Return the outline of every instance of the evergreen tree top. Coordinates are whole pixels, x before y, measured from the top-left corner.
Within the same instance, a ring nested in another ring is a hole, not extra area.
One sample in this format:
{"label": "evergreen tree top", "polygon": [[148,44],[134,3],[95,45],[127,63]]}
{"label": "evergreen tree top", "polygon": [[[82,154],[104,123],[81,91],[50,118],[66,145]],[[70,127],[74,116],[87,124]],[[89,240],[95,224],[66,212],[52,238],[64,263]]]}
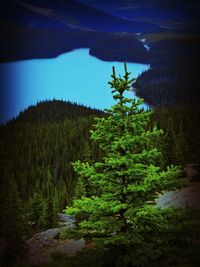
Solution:
{"label": "evergreen tree top", "polygon": [[179,169],[175,167],[169,167],[166,171],[162,170],[158,164],[158,159],[161,152],[157,149],[155,140],[162,132],[155,127],[152,130],[148,125],[149,119],[151,112],[141,109],[140,105],[144,100],[127,99],[124,95],[126,91],[130,90],[131,81],[130,74],[127,70],[126,65],[124,65],[125,73],[123,77],[116,77],[114,66],[113,69],[112,80],[110,83],[116,104],[108,110],[108,116],[102,118],[98,118],[94,130],[91,131],[91,139],[98,144],[103,153],[102,161],[91,163],[78,161],[74,163],[74,169],[79,175],[82,180],[81,191],[84,192],[83,187],[83,182],[87,180],[87,185],[96,189],[91,191],[91,196],[83,197],[74,201],[74,207],[67,209],[67,212],[75,215],[81,218],[80,226],[84,228],[97,231],[118,232],[127,232],[134,226],[135,222],[134,216],[141,209],[146,207],[146,205],[155,205],[155,200],[158,194],[166,190],[173,189],[181,183],[177,178],[180,173]]}

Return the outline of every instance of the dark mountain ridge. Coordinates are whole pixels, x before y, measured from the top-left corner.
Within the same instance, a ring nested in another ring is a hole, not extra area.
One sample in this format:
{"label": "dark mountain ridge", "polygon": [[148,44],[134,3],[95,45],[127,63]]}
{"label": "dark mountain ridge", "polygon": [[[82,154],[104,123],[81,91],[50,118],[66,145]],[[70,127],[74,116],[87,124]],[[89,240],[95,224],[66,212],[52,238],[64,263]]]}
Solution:
{"label": "dark mountain ridge", "polygon": [[[57,100],[53,99],[55,100],[41,101],[36,104],[37,105],[30,106],[20,113],[13,121],[13,122],[28,123],[57,123],[62,122],[67,119],[69,119],[73,120],[82,117],[94,116],[103,115],[104,113],[103,111],[96,109],[92,109],[92,108],[77,104],[78,103],[73,103],[69,101]],[[9,122],[12,123],[12,121]]]}
{"label": "dark mountain ridge", "polygon": [[[5,8],[4,12],[1,12],[1,20],[11,21],[17,24],[30,27],[45,28],[51,26],[51,27],[64,28],[64,25],[70,26],[74,29],[78,28],[98,31],[109,32],[121,32],[125,31],[130,32],[141,32],[158,31],[159,27],[154,25],[150,23],[142,22],[135,22],[122,19],[114,16],[103,11],[98,10],[94,8],[76,1],[71,0],[65,1],[45,1],[19,0],[14,1],[10,5]],[[50,23],[49,17],[53,21]]]}
{"label": "dark mountain ridge", "polygon": [[[77,48],[90,48],[95,44],[111,38],[120,33],[125,36],[127,32],[132,34],[131,39],[135,38],[134,33],[141,32],[156,32],[160,31],[160,27],[144,22],[135,22],[120,18],[81,3],[74,1],[47,1],[17,0],[15,1],[4,2],[0,10],[0,23],[3,37],[0,43],[0,61],[3,62],[23,59],[40,58],[45,58],[54,57]],[[122,45],[127,42],[121,38]],[[107,51],[108,57],[112,51]],[[141,57],[140,61],[142,61],[142,52]],[[113,57],[111,55],[110,61]]]}
{"label": "dark mountain ridge", "polygon": [[188,0],[162,0],[154,1],[152,0],[148,1],[132,0],[134,1],[126,0],[128,1],[118,0],[119,1],[112,0],[108,1],[104,0],[97,0],[93,1],[87,0],[79,0],[79,2],[87,4],[100,10],[105,11],[111,14],[120,18],[125,18],[129,20],[140,21],[152,23],[158,25],[162,28],[175,29],[180,29],[185,30],[188,28],[199,28],[199,2],[196,0],[186,1]]}

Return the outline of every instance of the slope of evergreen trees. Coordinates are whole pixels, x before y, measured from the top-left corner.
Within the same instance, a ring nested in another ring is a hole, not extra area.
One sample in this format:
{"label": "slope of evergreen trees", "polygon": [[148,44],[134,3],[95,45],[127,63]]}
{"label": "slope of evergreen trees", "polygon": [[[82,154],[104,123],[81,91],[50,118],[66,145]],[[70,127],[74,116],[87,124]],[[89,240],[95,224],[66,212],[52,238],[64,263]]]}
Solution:
{"label": "slope of evergreen trees", "polygon": [[[98,147],[91,143],[89,139],[89,130],[94,122],[93,117],[100,116],[104,116],[103,112],[91,109],[66,102],[53,100],[55,101],[40,102],[36,107],[30,107],[17,118],[4,125],[0,125],[0,172],[2,185],[1,187],[2,195],[6,194],[8,186],[4,181],[11,179],[16,188],[11,190],[17,190],[24,209],[23,214],[35,230],[50,227],[56,224],[57,217],[57,213],[63,210],[66,205],[70,203],[74,192],[74,186],[77,179],[76,175],[73,170],[71,163],[77,159],[92,160],[98,159],[101,156]],[[162,162],[163,166],[174,164],[182,165],[183,167],[188,163],[198,163],[200,158],[200,149],[199,106],[189,105],[178,105],[180,106],[159,109],[155,109],[150,123],[153,125],[155,123],[164,130],[164,134],[160,138],[160,148],[163,153]],[[80,195],[82,185],[79,180],[79,189],[77,195]],[[87,192],[82,188],[84,194],[92,189],[87,186]],[[47,219],[49,213],[53,214]],[[4,210],[4,205],[2,204],[2,210]],[[4,197],[1,200],[3,204]]]}
{"label": "slope of evergreen trees", "polygon": [[[92,126],[94,116],[102,116],[103,112],[67,102],[53,100],[39,103],[37,106],[29,107],[26,111],[21,113],[18,118],[6,124],[0,126],[0,174],[1,190],[0,203],[1,221],[0,234],[6,253],[10,253],[10,258],[18,253],[17,247],[20,248],[24,237],[35,231],[42,229],[47,229],[57,225],[57,213],[62,211],[70,202],[73,195],[74,187],[76,180],[76,176],[71,165],[71,162],[83,156],[87,146],[91,146],[91,142],[88,142],[89,130]],[[94,146],[93,148],[94,159],[98,151]]]}
{"label": "slope of evergreen trees", "polygon": [[[178,189],[185,181],[180,179],[181,171],[178,166],[173,166],[176,162],[176,158],[164,156],[166,167],[159,160],[163,152],[159,148],[159,137],[163,132],[154,125],[149,125],[151,112],[142,110],[139,106],[142,100],[129,99],[124,96],[124,91],[129,90],[131,81],[125,65],[125,73],[123,77],[116,77],[114,68],[112,77],[113,79],[110,83],[116,104],[107,111],[107,117],[97,119],[94,129],[91,133],[91,139],[98,144],[104,156],[97,161],[75,161],[74,170],[78,173],[80,181],[77,185],[76,198],[73,203],[72,207],[67,206],[66,213],[75,215],[77,228],[71,232],[75,235],[93,238],[97,248],[90,250],[87,262],[91,263],[90,256],[94,264],[98,263],[100,267],[113,266],[117,267],[174,266],[196,266],[191,259],[190,250],[199,248],[192,241],[200,236],[198,216],[191,210],[186,207],[180,208],[175,207],[163,208],[156,205],[156,197],[165,191]],[[172,130],[173,122],[170,118],[163,140],[165,145],[169,145],[168,155],[175,143],[170,142],[174,134]],[[72,259],[71,266],[84,266],[80,261]],[[103,255],[106,249],[112,254],[105,262]],[[88,185],[92,190],[87,194]],[[71,233],[69,228],[66,236]],[[77,193],[81,189],[80,197]],[[84,252],[78,257],[84,256]],[[96,254],[96,260],[92,255]]]}
{"label": "slope of evergreen trees", "polygon": [[42,123],[46,122],[50,123],[57,122],[62,122],[67,119],[76,119],[83,116],[86,117],[91,115],[98,116],[99,114],[103,114],[103,112],[102,111],[81,105],[76,104],[69,101],[55,100],[51,100],[53,101],[41,101],[35,106],[30,106],[22,112],[20,112],[19,116],[14,120],[17,122],[26,122],[30,123],[35,122]]}
{"label": "slope of evergreen trees", "polygon": [[169,164],[173,164],[175,163],[179,165],[185,166],[185,164],[192,163],[199,164],[200,160],[200,128],[199,119],[200,109],[199,105],[195,105],[189,104],[185,105],[182,104],[170,107],[155,109],[152,116],[151,123],[157,123],[158,127],[163,129],[164,133],[160,141],[164,154],[163,159],[165,163]]}
{"label": "slope of evergreen trees", "polygon": [[[72,198],[78,199],[82,196],[88,197],[100,193],[95,185],[91,185],[86,179],[77,179],[77,175],[73,170],[71,163],[79,159],[83,162],[88,162],[92,164],[101,160],[105,157],[105,153],[100,152],[99,147],[91,141],[89,131],[94,123],[94,117],[105,116],[103,112],[67,102],[54,100],[41,102],[35,107],[30,107],[9,123],[0,126],[0,177],[1,181],[0,194],[0,202],[1,222],[0,226],[1,246],[5,257],[2,261],[3,266],[11,266],[12,262],[22,252],[24,253],[23,241],[26,236],[36,231],[53,227],[57,222],[57,213],[72,203]],[[200,150],[199,105],[181,105],[177,106],[159,109],[155,109],[149,121],[149,126],[157,125],[165,131],[156,142],[163,155],[157,160],[163,169],[172,164],[183,165],[190,163],[198,163],[200,158]],[[112,262],[109,256],[100,250],[98,256],[103,255]],[[96,254],[90,255],[90,259],[95,261]],[[83,258],[87,262],[87,253]]]}
{"label": "slope of evergreen trees", "polygon": [[199,57],[199,39],[195,39],[185,38],[187,39],[173,40],[164,40],[152,44],[149,53],[149,63],[151,64],[151,68],[147,71],[140,75],[136,82],[133,84],[137,95],[144,98],[148,103],[156,107],[162,107],[184,103],[186,104],[191,103],[196,104],[200,102],[200,91],[198,85],[198,66],[200,58]]}
{"label": "slope of evergreen trees", "polygon": [[147,51],[144,47],[142,43],[138,39],[137,40],[133,34],[125,34],[119,33],[118,35],[112,36],[102,41],[97,43],[90,48],[90,55],[92,55],[102,60],[109,61],[129,62],[140,63],[148,63],[149,61],[149,55]]}

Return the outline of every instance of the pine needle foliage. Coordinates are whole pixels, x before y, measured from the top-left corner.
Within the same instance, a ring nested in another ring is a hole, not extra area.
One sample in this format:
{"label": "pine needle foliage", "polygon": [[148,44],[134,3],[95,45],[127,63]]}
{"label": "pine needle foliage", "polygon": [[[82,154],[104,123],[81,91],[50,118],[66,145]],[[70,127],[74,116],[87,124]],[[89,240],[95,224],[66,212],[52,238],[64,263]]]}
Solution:
{"label": "pine needle foliage", "polygon": [[166,171],[161,171],[160,167],[155,165],[160,154],[158,150],[155,146],[155,139],[163,132],[155,127],[152,129],[148,129],[148,123],[151,115],[151,111],[146,111],[140,108],[143,100],[130,99],[124,96],[126,91],[130,91],[132,80],[125,64],[125,73],[123,77],[117,77],[113,66],[112,81],[109,83],[113,89],[112,91],[116,104],[107,111],[108,117],[97,118],[95,128],[91,132],[91,139],[99,144],[100,148],[105,153],[102,162],[95,162],[94,164],[84,163],[77,161],[74,164],[74,170],[82,177],[87,177],[90,183],[99,188],[98,195],[93,195],[75,200],[72,208],[68,208],[67,212],[85,219],[80,221],[80,226],[91,230],[107,232],[126,232],[134,226],[133,217],[137,214],[138,210],[155,204],[155,200],[159,194],[166,190],[172,190],[181,185],[181,180],[176,178],[180,175],[180,169],[174,166],[168,167]]}
{"label": "pine needle foliage", "polygon": [[146,264],[159,258],[163,254],[167,255],[171,248],[169,244],[175,244],[183,243],[182,229],[179,222],[187,217],[184,212],[180,209],[173,208],[165,209],[156,206],[156,198],[165,191],[174,190],[182,186],[184,180],[180,179],[181,171],[178,167],[172,165],[163,170],[158,164],[161,154],[156,146],[158,137],[162,134],[162,130],[157,129],[155,126],[151,129],[149,122],[152,112],[151,110],[145,110],[139,106],[143,103],[143,100],[130,99],[125,96],[126,92],[130,90],[133,79],[130,79],[130,74],[127,70],[126,64],[124,66],[125,72],[123,77],[117,77],[113,66],[112,80],[110,84],[115,102],[114,106],[107,110],[107,116],[102,118],[97,118],[94,128],[91,132],[91,139],[99,145],[103,156],[101,161],[92,163],[76,161],[73,165],[75,172],[89,183],[91,187],[98,188],[97,194],[88,196],[84,195],[78,199],[74,199],[73,206],[66,209],[67,214],[75,215],[80,233],[88,234],[93,236],[100,237],[99,242],[103,242],[104,246],[114,245],[123,247],[130,252],[128,256],[123,252],[123,260],[130,264],[134,257],[135,266],[146,266]]}

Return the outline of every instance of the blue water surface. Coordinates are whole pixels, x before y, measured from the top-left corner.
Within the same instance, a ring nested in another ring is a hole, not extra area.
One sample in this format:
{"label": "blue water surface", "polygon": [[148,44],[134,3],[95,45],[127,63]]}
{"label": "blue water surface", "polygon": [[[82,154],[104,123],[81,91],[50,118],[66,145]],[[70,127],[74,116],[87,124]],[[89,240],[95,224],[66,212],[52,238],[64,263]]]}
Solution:
{"label": "blue water surface", "polygon": [[[12,118],[17,116],[20,112],[30,105],[36,104],[39,100],[60,99],[67,100],[95,108],[102,109],[108,108],[115,103],[113,102],[110,86],[108,84],[112,70],[112,66],[115,66],[117,74],[123,75],[124,71],[123,63],[117,62],[105,62],[89,55],[89,49],[80,49],[60,55],[56,58],[50,59],[36,59],[19,61],[0,64],[1,106],[1,114],[0,123],[3,123]],[[127,63],[128,71],[132,73],[132,77],[136,78],[141,73],[149,68],[149,65],[131,63]],[[134,97],[133,92],[129,92],[129,97]]]}

